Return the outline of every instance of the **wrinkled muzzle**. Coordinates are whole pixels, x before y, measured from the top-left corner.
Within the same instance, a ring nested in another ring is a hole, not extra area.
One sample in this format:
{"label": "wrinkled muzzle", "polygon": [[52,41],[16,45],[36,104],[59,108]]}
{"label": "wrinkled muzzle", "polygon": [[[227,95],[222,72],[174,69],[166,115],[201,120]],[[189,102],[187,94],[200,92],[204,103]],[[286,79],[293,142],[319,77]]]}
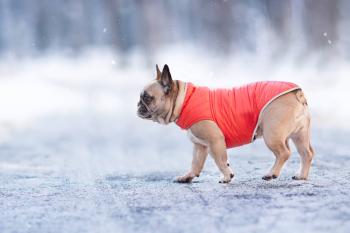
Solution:
{"label": "wrinkled muzzle", "polygon": [[138,105],[137,115],[142,118],[145,119],[151,119],[152,117],[151,111],[150,113],[146,105],[140,100],[140,102],[139,100],[137,107]]}

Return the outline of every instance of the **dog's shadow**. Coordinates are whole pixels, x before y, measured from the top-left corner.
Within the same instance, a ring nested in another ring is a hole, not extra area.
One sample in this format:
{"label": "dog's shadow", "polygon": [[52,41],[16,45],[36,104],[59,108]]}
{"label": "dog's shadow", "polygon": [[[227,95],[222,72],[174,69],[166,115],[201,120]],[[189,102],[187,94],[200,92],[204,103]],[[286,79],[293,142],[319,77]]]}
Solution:
{"label": "dog's shadow", "polygon": [[176,181],[176,177],[182,173],[176,172],[149,172],[151,173],[133,174],[113,174],[105,176],[105,181],[109,182],[110,183],[127,183],[131,182],[144,183],[170,183],[183,184],[181,185],[187,184],[191,184],[204,183],[208,181],[202,179],[198,180],[194,180],[190,183],[180,183]]}
{"label": "dog's shadow", "polygon": [[117,174],[107,175],[105,178],[106,181],[114,183],[115,182],[131,182],[136,181],[149,183],[156,182],[173,182],[174,178],[178,174],[171,172],[151,172],[151,173],[131,174]]}
{"label": "dog's shadow", "polygon": [[[218,184],[217,176],[213,174],[204,172],[201,178],[195,179],[189,183],[180,183],[176,181],[176,177],[182,173],[178,172],[150,172],[146,173],[134,174],[129,173],[123,174],[114,174],[108,175],[104,177],[105,181],[111,184],[126,184],[137,183],[141,185],[144,184],[160,183],[167,184],[172,184],[187,185],[205,183],[209,182],[214,184]],[[261,177],[256,177],[245,180],[235,180],[228,184],[220,184],[225,187],[236,186],[244,186],[253,188],[264,189],[283,189],[294,188],[300,186],[307,185],[309,182],[301,181],[296,181],[281,179],[282,180],[264,181],[258,178]]]}

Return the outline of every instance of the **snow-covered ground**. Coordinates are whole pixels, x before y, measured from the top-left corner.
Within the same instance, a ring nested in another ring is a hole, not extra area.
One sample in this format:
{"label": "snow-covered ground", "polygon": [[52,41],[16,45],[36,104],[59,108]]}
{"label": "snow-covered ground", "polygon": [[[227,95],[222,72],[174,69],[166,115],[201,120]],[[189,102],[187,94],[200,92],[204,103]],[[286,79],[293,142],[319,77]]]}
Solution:
{"label": "snow-covered ground", "polygon": [[[145,62],[137,53],[126,58],[107,53],[88,53],[84,56],[71,58],[56,56],[26,59],[9,58],[0,60],[0,232],[233,232],[347,232],[350,227],[350,147],[348,143],[350,111],[347,103],[350,98],[348,89],[350,64],[340,60],[330,63],[314,60],[291,62],[294,58],[285,58],[273,62],[249,56],[203,59],[209,55],[190,49],[171,49]],[[182,185],[171,182],[173,177],[184,173],[191,164],[191,145],[183,131],[173,125],[165,127],[138,119],[136,115],[136,105],[142,86],[155,76],[155,68],[153,62],[169,64],[173,78],[213,87],[237,85],[258,80],[285,80],[297,83],[303,87],[308,98],[313,118],[313,142],[316,154],[309,181],[304,182],[294,181],[290,179],[298,167],[298,157],[295,152],[278,180],[267,182],[260,179],[273,162],[274,158],[261,141],[229,151],[231,163],[236,175],[234,183],[226,185],[218,184],[219,173],[212,160],[208,159],[203,175],[195,183]]]}

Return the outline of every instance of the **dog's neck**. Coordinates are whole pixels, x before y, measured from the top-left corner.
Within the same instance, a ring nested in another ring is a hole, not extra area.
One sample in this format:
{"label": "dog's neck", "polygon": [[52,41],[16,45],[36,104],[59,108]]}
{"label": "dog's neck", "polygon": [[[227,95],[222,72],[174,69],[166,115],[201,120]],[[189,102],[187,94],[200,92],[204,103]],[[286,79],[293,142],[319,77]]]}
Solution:
{"label": "dog's neck", "polygon": [[170,107],[171,105],[171,107],[167,113],[161,118],[163,118],[163,122],[164,124],[168,124],[177,120],[180,114],[181,108],[183,104],[185,98],[186,90],[186,83],[183,82],[178,80],[175,80],[174,83],[174,88],[171,94],[172,96],[170,101],[171,101]]}

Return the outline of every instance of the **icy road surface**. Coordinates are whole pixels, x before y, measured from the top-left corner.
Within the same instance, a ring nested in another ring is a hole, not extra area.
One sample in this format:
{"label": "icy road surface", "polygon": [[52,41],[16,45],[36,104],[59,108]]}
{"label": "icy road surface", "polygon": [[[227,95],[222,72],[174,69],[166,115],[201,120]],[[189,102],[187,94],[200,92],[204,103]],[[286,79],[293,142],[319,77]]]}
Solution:
{"label": "icy road surface", "polygon": [[[183,173],[189,167],[191,159],[191,150],[190,145],[159,148],[145,150],[145,146],[152,147],[158,144],[147,137],[139,144],[130,144],[124,155],[118,152],[117,138],[102,138],[97,129],[95,133],[83,132],[78,128],[79,133],[60,134],[56,137],[47,138],[45,133],[36,131],[20,132],[14,139],[0,145],[0,233],[15,232],[120,232],[124,233],[133,232],[257,232],[350,232],[350,146],[347,140],[349,133],[317,130],[313,134],[313,143],[317,153],[313,165],[309,181],[294,181],[290,179],[299,166],[298,155],[294,152],[283,171],[279,179],[269,182],[263,181],[261,177],[273,162],[273,157],[265,147],[261,141],[245,147],[230,150],[230,158],[236,177],[230,185],[218,184],[219,174],[210,157],[201,177],[191,184],[178,184],[173,182],[174,177]],[[181,135],[178,139],[181,143],[188,140]],[[169,154],[172,149],[179,155]],[[30,137],[34,132],[37,138]],[[160,143],[167,144],[165,139]]]}

